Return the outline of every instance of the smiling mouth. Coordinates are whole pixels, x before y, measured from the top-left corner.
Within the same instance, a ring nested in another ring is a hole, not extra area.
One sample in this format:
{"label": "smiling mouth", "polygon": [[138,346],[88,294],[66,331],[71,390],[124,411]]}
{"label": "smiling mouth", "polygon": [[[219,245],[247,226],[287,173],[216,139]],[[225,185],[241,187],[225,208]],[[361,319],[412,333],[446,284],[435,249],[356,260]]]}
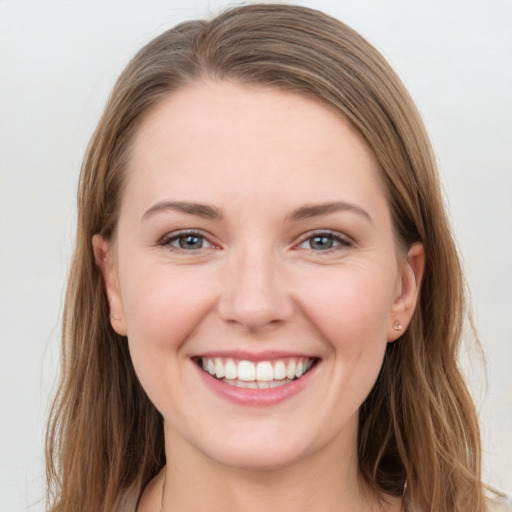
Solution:
{"label": "smiling mouth", "polygon": [[232,386],[241,388],[266,389],[279,387],[299,379],[309,371],[319,360],[318,358],[298,357],[289,357],[282,359],[254,362],[247,360],[238,360],[230,358],[212,357],[199,357],[194,360],[202,370],[218,380]]}

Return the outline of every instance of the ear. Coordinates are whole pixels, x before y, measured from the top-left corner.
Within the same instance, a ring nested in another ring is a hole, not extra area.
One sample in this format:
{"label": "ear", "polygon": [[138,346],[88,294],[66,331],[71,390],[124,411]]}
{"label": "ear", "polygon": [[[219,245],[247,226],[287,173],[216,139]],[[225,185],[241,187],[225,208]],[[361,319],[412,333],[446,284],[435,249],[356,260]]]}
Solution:
{"label": "ear", "polygon": [[114,259],[112,244],[101,235],[95,234],[92,239],[92,242],[96,265],[100,268],[103,278],[105,289],[108,299],[110,311],[110,321],[113,328],[117,333],[123,336],[127,334],[124,310],[119,287],[119,281]]}
{"label": "ear", "polygon": [[388,321],[388,342],[393,342],[401,336],[408,326],[413,314],[418,300],[425,263],[425,258],[423,244],[417,243],[412,245],[402,266],[398,286],[398,292],[391,309]]}

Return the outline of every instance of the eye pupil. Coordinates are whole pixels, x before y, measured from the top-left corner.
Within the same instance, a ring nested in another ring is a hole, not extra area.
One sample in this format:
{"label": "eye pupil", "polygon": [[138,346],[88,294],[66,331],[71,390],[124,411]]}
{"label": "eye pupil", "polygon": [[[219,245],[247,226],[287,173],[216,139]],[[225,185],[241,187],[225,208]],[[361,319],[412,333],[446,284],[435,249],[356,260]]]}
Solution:
{"label": "eye pupil", "polygon": [[333,240],[331,237],[325,236],[316,236],[312,238],[311,237],[310,244],[311,248],[314,249],[329,249],[333,247]]}
{"label": "eye pupil", "polygon": [[198,236],[192,235],[186,235],[179,238],[179,244],[180,248],[185,249],[198,249],[202,248],[203,244],[203,238]]}

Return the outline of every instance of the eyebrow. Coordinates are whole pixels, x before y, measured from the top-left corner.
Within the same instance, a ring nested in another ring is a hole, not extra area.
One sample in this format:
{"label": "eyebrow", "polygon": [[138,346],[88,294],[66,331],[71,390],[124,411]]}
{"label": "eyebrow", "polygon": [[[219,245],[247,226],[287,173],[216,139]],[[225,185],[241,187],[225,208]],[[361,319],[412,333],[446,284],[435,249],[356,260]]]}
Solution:
{"label": "eyebrow", "polygon": [[[219,209],[213,206],[204,204],[182,201],[159,201],[152,206],[142,215],[144,220],[158,213],[168,211],[175,211],[191,215],[195,215],[206,219],[217,220],[223,220],[223,215]],[[350,211],[362,216],[372,223],[372,217],[363,209],[356,205],[346,202],[340,201],[338,202],[330,202],[299,207],[286,217],[289,220],[301,220],[326,215],[340,211]]]}
{"label": "eyebrow", "polygon": [[298,220],[307,219],[330,214],[340,211],[347,211],[355,213],[365,218],[371,223],[373,222],[371,216],[363,209],[355,204],[341,201],[337,202],[329,202],[320,204],[306,205],[296,209],[288,217],[289,220]]}
{"label": "eyebrow", "polygon": [[142,219],[144,220],[158,213],[168,211],[175,211],[191,215],[195,215],[206,219],[221,220],[223,216],[219,209],[213,206],[191,202],[177,201],[160,201],[149,208],[143,215]]}

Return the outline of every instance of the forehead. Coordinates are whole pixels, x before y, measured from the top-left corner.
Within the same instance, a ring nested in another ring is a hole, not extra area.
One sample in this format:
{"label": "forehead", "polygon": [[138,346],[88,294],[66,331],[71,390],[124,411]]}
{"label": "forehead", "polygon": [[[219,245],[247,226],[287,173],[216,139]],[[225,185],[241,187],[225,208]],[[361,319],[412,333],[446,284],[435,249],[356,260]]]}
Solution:
{"label": "forehead", "polygon": [[372,153],[356,132],[341,116],[319,102],[303,96],[274,89],[249,87],[226,82],[195,83],[171,94],[151,111],[142,122],[134,139],[128,170],[127,193],[136,196],[147,203],[161,199],[162,194],[174,195],[192,200],[202,201],[206,199],[217,202],[232,202],[239,198],[261,198],[268,201],[299,203],[332,200],[338,200],[337,194],[350,194],[352,201],[362,200],[359,196],[383,194],[378,168]]}

